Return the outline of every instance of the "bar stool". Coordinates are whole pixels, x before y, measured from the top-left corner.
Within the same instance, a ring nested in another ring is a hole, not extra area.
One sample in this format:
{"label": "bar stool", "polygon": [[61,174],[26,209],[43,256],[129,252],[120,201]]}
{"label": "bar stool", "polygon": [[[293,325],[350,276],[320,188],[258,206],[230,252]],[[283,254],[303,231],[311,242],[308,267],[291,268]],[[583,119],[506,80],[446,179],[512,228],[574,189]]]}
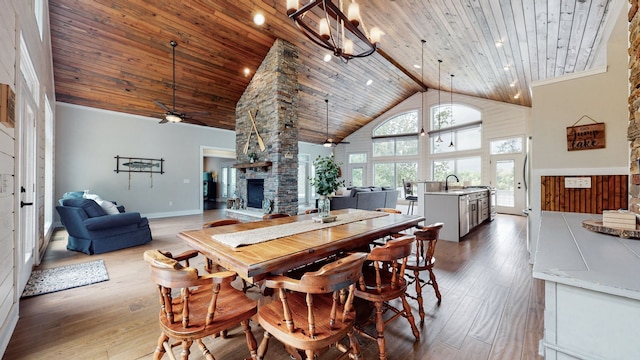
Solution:
{"label": "bar stool", "polygon": [[410,182],[408,182],[403,179],[403,187],[405,196],[405,200],[409,200],[409,205],[407,213],[413,215],[415,201],[416,203],[418,199],[418,197],[414,194],[413,189],[413,184]]}

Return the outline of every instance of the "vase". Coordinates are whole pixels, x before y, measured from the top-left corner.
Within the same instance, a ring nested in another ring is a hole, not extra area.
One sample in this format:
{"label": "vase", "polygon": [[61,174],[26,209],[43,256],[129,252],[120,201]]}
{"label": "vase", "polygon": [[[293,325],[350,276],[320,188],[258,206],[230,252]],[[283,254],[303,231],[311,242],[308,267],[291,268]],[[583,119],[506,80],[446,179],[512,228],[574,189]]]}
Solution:
{"label": "vase", "polygon": [[325,195],[321,195],[319,199],[318,200],[318,211],[319,217],[326,217],[330,216],[330,202],[329,197]]}

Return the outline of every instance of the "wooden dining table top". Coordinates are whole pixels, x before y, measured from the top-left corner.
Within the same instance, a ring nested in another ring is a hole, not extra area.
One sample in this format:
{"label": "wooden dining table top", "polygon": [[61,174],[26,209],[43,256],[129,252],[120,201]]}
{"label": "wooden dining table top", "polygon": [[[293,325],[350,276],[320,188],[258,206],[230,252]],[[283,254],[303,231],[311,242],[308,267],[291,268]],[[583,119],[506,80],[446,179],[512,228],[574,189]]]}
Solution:
{"label": "wooden dining table top", "polygon": [[[229,225],[180,232],[177,236],[191,247],[197,250],[216,263],[236,273],[247,281],[254,283],[259,281],[269,274],[280,274],[300,266],[308,264],[334,254],[359,248],[377,239],[418,225],[425,217],[415,215],[393,214],[339,225],[283,237],[259,243],[234,248],[216,240],[211,236],[269,227],[312,219],[317,213]],[[330,214],[338,216],[358,211],[353,209],[334,210]]]}

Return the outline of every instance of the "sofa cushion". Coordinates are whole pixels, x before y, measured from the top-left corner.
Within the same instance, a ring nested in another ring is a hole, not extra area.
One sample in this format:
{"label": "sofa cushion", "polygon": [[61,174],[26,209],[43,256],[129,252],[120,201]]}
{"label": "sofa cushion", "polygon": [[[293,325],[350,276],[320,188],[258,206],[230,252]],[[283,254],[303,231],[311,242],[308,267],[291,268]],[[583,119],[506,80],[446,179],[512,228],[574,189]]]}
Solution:
{"label": "sofa cushion", "polygon": [[357,193],[362,192],[371,192],[371,189],[369,188],[352,188],[351,191],[351,197],[355,197]]}
{"label": "sofa cushion", "polygon": [[63,199],[62,204],[63,206],[67,206],[81,208],[84,210],[89,218],[97,217],[107,215],[103,208],[99,204],[93,200],[81,198],[71,198],[69,199]]}

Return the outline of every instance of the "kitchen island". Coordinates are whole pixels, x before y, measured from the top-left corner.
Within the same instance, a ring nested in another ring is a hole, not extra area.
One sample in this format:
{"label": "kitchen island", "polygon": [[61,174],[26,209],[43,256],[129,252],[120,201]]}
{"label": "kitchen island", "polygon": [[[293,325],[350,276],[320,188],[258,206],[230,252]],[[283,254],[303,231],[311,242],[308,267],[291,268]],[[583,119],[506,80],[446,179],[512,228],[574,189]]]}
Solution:
{"label": "kitchen island", "polygon": [[450,241],[459,242],[461,237],[472,231],[474,227],[489,219],[489,190],[484,188],[466,188],[446,191],[427,191],[417,196],[423,197],[423,205],[419,207],[424,209],[425,224],[440,222],[445,223],[440,232],[440,239]]}
{"label": "kitchen island", "polygon": [[532,277],[545,281],[544,337],[540,343],[541,354],[547,359],[640,359],[640,253],[640,239],[625,239],[588,230],[582,227],[583,220],[601,220],[601,215],[542,211],[540,229]]}

